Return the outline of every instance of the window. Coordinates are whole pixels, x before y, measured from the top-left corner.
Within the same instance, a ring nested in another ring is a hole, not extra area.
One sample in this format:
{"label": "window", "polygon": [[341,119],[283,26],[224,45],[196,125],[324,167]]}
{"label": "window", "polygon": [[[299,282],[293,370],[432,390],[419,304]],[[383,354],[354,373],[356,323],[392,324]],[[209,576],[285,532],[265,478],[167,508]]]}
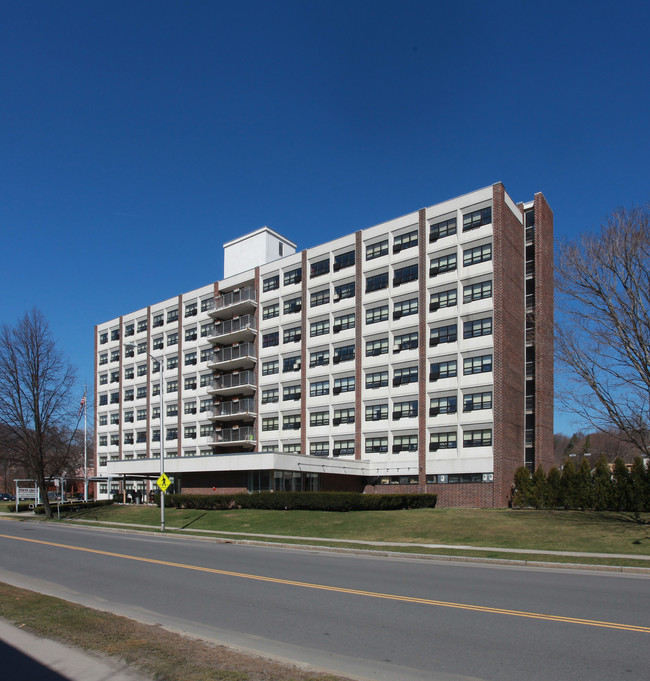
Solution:
{"label": "window", "polygon": [[188,329],[185,330],[185,336],[184,334],[185,341],[193,341],[197,339],[197,329],[198,328],[195,327]]}
{"label": "window", "polygon": [[430,229],[429,242],[434,242],[444,237],[453,235],[457,233],[457,221],[455,217],[447,220],[441,221],[431,224]]}
{"label": "window", "polygon": [[[142,364],[137,366],[137,374],[139,377],[146,376],[147,374],[147,366],[146,364]],[[132,375],[127,378],[131,378],[134,376],[132,376],[133,369],[130,369]]]}
{"label": "window", "polygon": [[371,260],[388,254],[388,240],[384,240],[373,244],[366,245],[366,260]]}
{"label": "window", "polygon": [[338,378],[334,380],[333,390],[333,394],[336,395],[346,392],[350,392],[355,390],[355,377],[353,376],[348,377]]}
{"label": "window", "polygon": [[301,427],[301,419],[300,415],[291,415],[283,417],[283,421],[282,430],[299,430]]}
{"label": "window", "polygon": [[329,394],[329,380],[323,381],[310,382],[310,396],[321,396]]}
{"label": "window", "polygon": [[339,440],[334,442],[333,453],[333,457],[344,456],[353,456],[355,452],[355,443],[353,439],[349,439],[345,440]]}
{"label": "window", "polygon": [[196,402],[195,401],[191,401],[189,402],[185,402],[183,412],[185,414],[196,414],[197,412]]}
{"label": "window", "polygon": [[447,361],[432,363],[430,369],[429,380],[433,382],[439,379],[449,378],[457,376],[457,360],[450,360]]}
{"label": "window", "polygon": [[263,280],[263,292],[268,292],[279,288],[279,274],[274,276],[270,277]]}
{"label": "window", "polygon": [[406,384],[413,383],[418,381],[418,366],[410,367],[396,369],[394,370],[393,379],[393,386],[395,387]]}
{"label": "window", "polygon": [[488,446],[492,446],[492,433],[491,429],[483,429],[479,430],[475,430],[465,431],[463,435],[463,447],[466,448]]}
{"label": "window", "polygon": [[283,372],[290,372],[299,371],[301,367],[301,356],[294,356],[294,357],[283,358]]}
{"label": "window", "polygon": [[212,323],[209,323],[201,325],[201,338],[205,338],[213,334],[214,332],[214,324]]}
{"label": "window", "polygon": [[471,248],[465,249],[463,255],[463,264],[465,267],[492,260],[492,244],[485,244]]}
{"label": "window", "polygon": [[404,435],[402,436],[395,436],[393,439],[393,447],[392,449],[393,453],[398,453],[402,451],[417,451],[418,447],[418,435]]}
{"label": "window", "polygon": [[108,418],[106,414],[103,414],[99,416],[99,425],[102,426],[106,426],[107,424]]}
{"label": "window", "polygon": [[442,343],[449,343],[457,341],[457,324],[450,325],[444,326],[431,329],[430,336],[429,346],[434,347]]}
{"label": "window", "polygon": [[137,331],[138,333],[142,332],[147,331],[148,325],[148,321],[146,319],[138,321],[137,326]]}
{"label": "window", "polygon": [[412,401],[400,402],[394,404],[392,416],[393,420],[399,420],[402,418],[412,418],[418,416],[418,400],[410,400]]}
{"label": "window", "polygon": [[147,394],[147,386],[141,386],[137,388],[136,397],[139,399],[146,398]]}
{"label": "window", "polygon": [[355,345],[348,345],[334,349],[333,360],[333,364],[337,364],[341,362],[345,362],[354,360],[355,356]]}
{"label": "window", "polygon": [[310,306],[314,307],[329,303],[330,299],[330,293],[329,288],[314,292],[310,294]]}
{"label": "window", "polygon": [[[154,350],[158,349],[162,349],[164,346],[164,341],[162,336],[159,337],[155,338],[154,337],[152,346]],[[146,352],[146,343],[145,344],[138,344],[138,354]],[[145,346],[142,350],[140,349],[141,345]]]}
{"label": "window", "polygon": [[152,442],[160,442],[160,430],[155,428],[152,432]]}
{"label": "window", "polygon": [[135,325],[132,323],[125,325],[125,337],[129,337],[134,335],[135,333]]}
{"label": "window", "polygon": [[335,286],[334,291],[334,302],[338,302],[340,300],[348,298],[353,298],[355,295],[355,282],[350,282],[339,286]]}
{"label": "window", "polygon": [[211,386],[213,377],[212,374],[203,374],[201,375],[200,376],[200,387],[202,387]]}
{"label": "window", "polygon": [[194,350],[194,352],[189,352],[185,354],[184,363],[185,366],[197,365],[197,354]]}
{"label": "window", "polygon": [[108,332],[104,332],[100,334],[99,339],[100,344],[104,344],[108,343]]}
{"label": "window", "polygon": [[274,318],[279,316],[279,303],[268,305],[263,307],[262,314],[263,319],[269,319]]}
{"label": "window", "polygon": [[337,426],[341,424],[353,424],[355,421],[355,408],[345,408],[343,409],[335,409],[333,416],[333,425]]}
{"label": "window", "polygon": [[381,306],[369,309],[366,312],[366,325],[383,322],[388,320],[388,312],[389,310],[388,305]]}
{"label": "window", "polygon": [[188,377],[184,379],[184,389],[187,390],[195,390],[197,387],[197,380],[195,376],[193,377]]}
{"label": "window", "polygon": [[311,337],[329,334],[330,328],[330,324],[329,319],[319,321],[310,323],[310,335]]}
{"label": "window", "polygon": [[275,431],[279,429],[279,418],[277,417],[262,418],[262,431],[265,432],[271,431]]}
{"label": "window", "polygon": [[417,263],[412,265],[395,269],[394,271],[393,286],[395,287],[418,279],[418,267]]}
{"label": "window", "polygon": [[393,309],[393,319],[397,320],[404,316],[414,315],[418,313],[418,298],[412,298],[404,301],[396,302]]}
{"label": "window", "polygon": [[466,303],[492,297],[492,281],[485,281],[464,286],[463,295],[463,302]]}
{"label": "window", "polygon": [[101,354],[99,358],[99,364],[102,365],[107,364],[108,362],[108,354],[104,353],[105,354]]}
{"label": "window", "polygon": [[491,207],[485,208],[468,213],[463,216],[463,232],[467,231],[492,223],[492,211]]}
{"label": "window", "polygon": [[119,328],[111,331],[111,339],[112,341],[116,341],[119,340],[120,336]]}
{"label": "window", "polygon": [[279,346],[279,331],[268,333],[262,335],[262,348],[268,347]]}
{"label": "window", "polygon": [[152,323],[153,328],[155,328],[160,327],[164,325],[164,315],[162,314],[157,314],[153,316]]}
{"label": "window", "polygon": [[389,349],[388,338],[382,338],[380,339],[372,340],[366,342],[365,354],[368,358],[368,356],[378,356],[382,354],[387,354]]}
{"label": "window", "polygon": [[301,328],[299,327],[289,329],[285,329],[283,333],[283,343],[300,342],[301,338]]}
{"label": "window", "polygon": [[457,305],[457,291],[455,288],[444,291],[431,294],[430,304],[429,308],[430,312],[434,312],[441,308],[451,307]]}
{"label": "window", "polygon": [[212,348],[206,348],[200,351],[200,361],[203,362],[207,362],[212,360],[214,355],[213,354]]}
{"label": "window", "polygon": [[386,387],[388,384],[388,371],[381,371],[377,372],[369,373],[366,376],[365,387],[368,389],[376,389],[382,387]]}
{"label": "window", "polygon": [[285,301],[283,306],[283,310],[284,314],[288,314],[297,313],[301,311],[302,305],[302,301],[300,297]]}
{"label": "window", "polygon": [[99,384],[102,385],[106,385],[108,382],[108,376],[105,372],[104,374],[100,375],[99,380]]}
{"label": "window", "polygon": [[310,354],[310,367],[320,366],[324,366],[329,364],[329,350],[320,350],[322,351],[317,351]]}
{"label": "window", "polygon": [[393,253],[398,253],[401,251],[418,245],[418,230],[414,230],[410,232],[402,235],[400,235],[395,237],[393,243]]}
{"label": "window", "polygon": [[[110,416],[110,421],[111,425],[119,425],[119,414],[117,413],[112,413]],[[133,418],[132,419],[133,414],[129,411],[130,412],[125,412],[125,422],[132,422]],[[130,419],[129,421],[127,417],[130,415]]]}
{"label": "window", "polygon": [[[133,401],[134,397],[134,389],[127,389],[124,393],[124,401]],[[119,395],[116,391],[115,393],[111,393],[110,401],[112,405],[113,404],[119,403]]]}
{"label": "window", "polygon": [[279,388],[273,388],[271,389],[267,389],[262,391],[261,396],[261,404],[277,403],[279,400]]}
{"label": "window", "polygon": [[127,358],[133,358],[135,354],[135,349],[131,346],[126,345],[124,349],[124,357]]}
{"label": "window", "polygon": [[195,316],[198,314],[197,303],[191,303],[186,305],[185,310],[185,318],[187,318]]}
{"label": "window", "polygon": [[176,428],[167,428],[166,433],[166,440],[169,441],[173,441],[178,439],[178,429]]}
{"label": "window", "polygon": [[159,406],[155,406],[153,407],[152,408],[152,419],[156,419],[160,418],[160,408]]}
{"label": "window", "polygon": [[171,417],[179,415],[178,414],[178,406],[177,402],[172,404],[168,404],[166,407],[166,415]]}
{"label": "window", "polygon": [[430,276],[434,277],[440,274],[457,270],[457,254],[455,253],[446,255],[436,258],[432,258],[430,266]]}
{"label": "window", "polygon": [[201,312],[205,312],[214,308],[214,299],[212,298],[209,298],[201,300]]}
{"label": "window", "polygon": [[146,420],[147,416],[147,412],[146,409],[137,409],[136,412],[136,419],[139,421]]}
{"label": "window", "polygon": [[209,399],[204,399],[200,400],[200,413],[208,413],[212,411],[213,405],[212,399],[208,398]]}
{"label": "window", "polygon": [[155,384],[153,385],[152,386],[152,396],[156,396],[160,394],[160,386],[159,384]]}
{"label": "window", "polygon": [[366,438],[365,445],[365,453],[388,453],[388,437],[372,437],[370,438]]}
{"label": "window", "polygon": [[166,392],[169,393],[173,393],[178,391],[178,380],[171,380],[167,382]]}
{"label": "window", "polygon": [[296,284],[302,282],[302,268],[298,268],[293,270],[289,271],[284,274],[284,285]]}
{"label": "window", "polygon": [[113,445],[119,445],[119,435],[115,434],[111,434],[113,435],[110,435],[110,444]]}
{"label": "window", "polygon": [[327,274],[330,270],[330,262],[329,258],[315,263],[311,263],[310,274],[310,278],[313,278]]}
{"label": "window", "polygon": [[384,289],[388,287],[388,272],[378,274],[366,277],[366,293],[367,293]]}
{"label": "window", "polygon": [[489,335],[492,335],[492,318],[485,318],[482,319],[464,322],[463,329],[463,336],[465,339]]}
{"label": "window", "polygon": [[146,443],[147,439],[147,433],[142,431],[137,433],[136,438],[136,442],[140,444],[142,443]]}
{"label": "window", "polygon": [[449,397],[432,398],[430,405],[429,416],[434,417],[440,414],[453,414],[457,413],[457,396],[447,396]]}
{"label": "window", "polygon": [[283,255],[283,243],[279,242],[278,245],[278,255],[282,257]]}
{"label": "window", "polygon": [[432,433],[430,437],[429,451],[436,451],[439,449],[456,449],[457,445],[457,434],[454,430],[449,432]]}
{"label": "window", "polygon": [[341,269],[347,268],[355,265],[355,252],[356,251],[352,250],[345,253],[341,254],[335,256],[334,261],[333,269],[335,272]]}
{"label": "window", "polygon": [[468,412],[480,410],[488,410],[492,408],[492,391],[482,392],[465,395],[463,399],[463,411]]}
{"label": "window", "polygon": [[212,424],[208,424],[206,425],[201,425],[199,431],[201,437],[208,437],[212,436],[214,432],[214,428]]}
{"label": "window", "polygon": [[463,364],[463,371],[464,375],[468,375],[482,373],[487,373],[492,371],[492,354],[468,358],[465,358]]}
{"label": "window", "polygon": [[167,336],[167,347],[171,346],[179,344],[178,343],[178,333],[174,332],[176,333],[169,333]]}
{"label": "window", "polygon": [[108,444],[108,439],[107,435],[100,435],[99,438],[99,446],[107,446]]}
{"label": "window", "polygon": [[377,405],[372,405],[366,406],[365,413],[365,421],[373,421],[388,420],[388,404],[379,404]]}
{"label": "window", "polygon": [[178,356],[172,356],[167,358],[166,364],[168,370],[174,369],[178,367]]}
{"label": "window", "polygon": [[111,372],[110,381],[111,383],[118,382],[119,382],[120,378],[119,375],[119,371],[113,371]]}
{"label": "window", "polygon": [[283,401],[297,401],[301,399],[301,388],[299,384],[294,386],[287,386],[283,388]]}
{"label": "window", "polygon": [[264,362],[262,365],[262,375],[268,375],[275,374],[279,373],[279,360],[271,360],[273,361]]}
{"label": "window", "polygon": [[321,456],[325,457],[329,456],[329,445],[327,441],[325,442],[316,442],[310,443],[310,455],[315,456]]}
{"label": "window", "polygon": [[418,332],[405,333],[407,334],[398,335],[394,336],[393,353],[398,353],[404,350],[414,349],[418,348]]}
{"label": "window", "polygon": [[351,313],[334,318],[333,333],[337,333],[342,330],[355,328],[355,313]]}
{"label": "window", "polygon": [[321,412],[314,412],[310,413],[310,426],[316,427],[317,426],[325,426],[330,424],[329,411],[323,411]]}
{"label": "window", "polygon": [[184,437],[187,439],[196,439],[196,426],[185,426],[184,431]]}
{"label": "window", "polygon": [[168,311],[167,316],[167,322],[169,323],[174,322],[178,320],[178,309],[176,309]]}
{"label": "window", "polygon": [[110,361],[112,362],[119,361],[119,350],[113,350],[112,352],[111,350]]}

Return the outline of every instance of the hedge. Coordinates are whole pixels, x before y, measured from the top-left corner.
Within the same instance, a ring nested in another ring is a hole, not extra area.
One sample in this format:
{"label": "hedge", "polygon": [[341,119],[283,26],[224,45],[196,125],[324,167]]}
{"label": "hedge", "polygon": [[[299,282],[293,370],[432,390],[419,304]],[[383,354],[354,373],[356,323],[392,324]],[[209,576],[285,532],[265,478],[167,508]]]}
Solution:
{"label": "hedge", "polygon": [[245,509],[280,510],[304,510],[345,512],[349,511],[392,510],[423,508],[434,508],[437,500],[437,494],[372,494],[337,492],[264,492],[253,494],[244,493],[219,495],[173,494],[165,497],[166,506],[187,509],[214,510]]}
{"label": "hedge", "polygon": [[[60,512],[67,514],[73,512],[111,505],[114,501],[110,500],[100,500],[98,501],[64,503],[60,505]],[[35,514],[44,514],[44,507],[40,505],[33,509]],[[58,504],[55,502],[50,503],[50,508],[54,511],[57,507]]]}

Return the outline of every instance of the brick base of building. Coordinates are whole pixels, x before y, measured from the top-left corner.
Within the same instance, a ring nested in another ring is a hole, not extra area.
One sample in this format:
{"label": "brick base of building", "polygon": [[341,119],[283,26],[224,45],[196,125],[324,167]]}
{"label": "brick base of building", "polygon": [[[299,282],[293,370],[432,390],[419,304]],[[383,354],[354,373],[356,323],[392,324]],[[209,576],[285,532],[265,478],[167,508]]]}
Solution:
{"label": "brick base of building", "polygon": [[[468,483],[466,484],[428,484],[423,487],[419,485],[366,485],[363,491],[367,493],[382,494],[412,494],[421,493],[437,495],[436,507],[441,508],[494,508],[494,485],[490,483]],[[508,505],[504,502],[503,506]]]}

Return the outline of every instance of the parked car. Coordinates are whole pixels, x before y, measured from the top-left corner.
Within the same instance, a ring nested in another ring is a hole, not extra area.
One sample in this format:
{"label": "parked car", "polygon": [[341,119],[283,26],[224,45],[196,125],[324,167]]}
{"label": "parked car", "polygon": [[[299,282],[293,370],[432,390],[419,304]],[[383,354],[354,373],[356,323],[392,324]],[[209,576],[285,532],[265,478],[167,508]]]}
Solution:
{"label": "parked car", "polygon": [[7,493],[0,493],[0,501],[14,501],[16,497],[12,495]]}

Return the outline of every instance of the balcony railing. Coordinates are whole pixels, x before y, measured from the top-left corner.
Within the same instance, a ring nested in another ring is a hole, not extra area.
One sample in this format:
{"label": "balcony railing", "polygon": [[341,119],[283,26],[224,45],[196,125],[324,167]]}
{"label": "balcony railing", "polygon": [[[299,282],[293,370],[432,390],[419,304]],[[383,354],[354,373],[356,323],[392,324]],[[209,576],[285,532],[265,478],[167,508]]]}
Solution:
{"label": "balcony railing", "polygon": [[210,384],[210,389],[215,390],[233,388],[240,386],[254,385],[255,381],[255,375],[253,371],[243,371],[241,372],[225,374],[215,377]]}
{"label": "balcony railing", "polygon": [[254,446],[255,440],[254,428],[249,426],[243,426],[245,427],[233,428],[226,428],[215,431],[214,438],[214,444],[219,445],[238,443],[247,443]]}
{"label": "balcony railing", "polygon": [[237,345],[219,348],[214,351],[209,359],[210,364],[215,364],[224,363],[246,358],[247,359],[256,359],[255,349],[255,345],[249,342],[245,342]]}
{"label": "balcony railing", "polygon": [[224,402],[215,405],[214,410],[215,417],[223,417],[248,414],[255,413],[256,405],[256,401],[250,397],[246,399],[236,400]]}
{"label": "balcony railing", "polygon": [[222,294],[216,299],[216,309],[218,310],[242,302],[250,301],[251,302],[257,302],[257,291],[252,287],[245,287],[228,293]]}
{"label": "balcony railing", "polygon": [[214,326],[213,334],[210,340],[217,340],[221,337],[232,335],[243,334],[244,338],[246,332],[250,331],[255,333],[257,328],[255,317],[250,314],[246,314],[239,317],[218,322]]}

